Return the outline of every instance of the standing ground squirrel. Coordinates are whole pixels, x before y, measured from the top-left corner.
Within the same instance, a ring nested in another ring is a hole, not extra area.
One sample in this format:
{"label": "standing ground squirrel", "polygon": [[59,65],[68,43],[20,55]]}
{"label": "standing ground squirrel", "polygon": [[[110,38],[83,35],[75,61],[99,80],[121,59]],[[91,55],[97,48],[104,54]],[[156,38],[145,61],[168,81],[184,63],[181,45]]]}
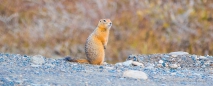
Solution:
{"label": "standing ground squirrel", "polygon": [[98,24],[97,28],[93,31],[87,39],[85,46],[85,51],[87,59],[73,59],[69,57],[68,57],[65,59],[71,62],[87,63],[100,65],[103,64],[105,55],[105,53],[104,49],[106,49],[107,44],[108,40],[109,32],[112,25],[112,21],[111,23],[110,19],[101,19]]}

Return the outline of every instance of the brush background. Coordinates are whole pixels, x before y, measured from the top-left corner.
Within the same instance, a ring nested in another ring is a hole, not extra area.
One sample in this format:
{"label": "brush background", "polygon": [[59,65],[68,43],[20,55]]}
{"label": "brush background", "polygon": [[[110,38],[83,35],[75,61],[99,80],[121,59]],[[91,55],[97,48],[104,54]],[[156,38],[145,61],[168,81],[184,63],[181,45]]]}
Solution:
{"label": "brush background", "polygon": [[213,0],[0,0],[0,53],[15,53],[31,55],[35,55],[40,54],[46,57],[53,58],[68,56],[77,57],[75,58],[85,57],[84,46],[86,39],[89,35],[97,26],[99,19],[105,18],[109,18],[113,23],[110,34],[108,45],[106,51],[106,62],[113,63],[124,60],[131,54],[143,54],[164,53],[168,53],[174,51],[185,51],[192,54],[203,55],[213,55]]}

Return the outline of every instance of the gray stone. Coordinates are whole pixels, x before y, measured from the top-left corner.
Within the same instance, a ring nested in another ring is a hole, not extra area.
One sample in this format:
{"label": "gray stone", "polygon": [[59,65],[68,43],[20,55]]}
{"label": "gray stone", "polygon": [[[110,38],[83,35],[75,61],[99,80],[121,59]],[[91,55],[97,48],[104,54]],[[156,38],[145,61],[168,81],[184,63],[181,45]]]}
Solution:
{"label": "gray stone", "polygon": [[133,65],[132,64],[133,61],[131,60],[129,60],[124,62],[123,61],[122,65],[127,66]]}
{"label": "gray stone", "polygon": [[41,65],[45,63],[44,57],[40,55],[36,55],[32,57],[31,58],[31,62],[35,65]]}
{"label": "gray stone", "polygon": [[164,60],[159,60],[159,64],[160,62],[162,65],[163,61]]}
{"label": "gray stone", "polygon": [[149,78],[148,77],[147,74],[141,71],[132,70],[128,70],[123,73],[123,77],[135,78],[136,79],[141,79],[145,80]]}
{"label": "gray stone", "polygon": [[175,68],[174,69],[178,68],[178,65],[176,64],[169,64],[170,69],[171,68]]}
{"label": "gray stone", "polygon": [[122,66],[122,63],[120,62],[118,63],[116,63],[115,66]]}
{"label": "gray stone", "polygon": [[168,54],[173,55],[183,55],[190,54],[188,52],[178,51],[176,52],[171,52]]}
{"label": "gray stone", "polygon": [[204,56],[200,56],[199,59],[204,60],[208,60],[208,58]]}
{"label": "gray stone", "polygon": [[132,65],[137,66],[139,66],[144,67],[143,63],[138,62],[134,61],[133,60]]}

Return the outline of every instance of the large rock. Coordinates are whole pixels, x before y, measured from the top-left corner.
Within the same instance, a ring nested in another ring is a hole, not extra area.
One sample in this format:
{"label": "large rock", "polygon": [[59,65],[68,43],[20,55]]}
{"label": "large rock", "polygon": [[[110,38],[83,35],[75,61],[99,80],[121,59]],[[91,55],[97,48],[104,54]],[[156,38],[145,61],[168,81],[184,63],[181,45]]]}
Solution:
{"label": "large rock", "polygon": [[126,77],[138,79],[142,79],[146,80],[148,78],[147,74],[141,71],[132,70],[128,70],[123,73],[123,77]]}

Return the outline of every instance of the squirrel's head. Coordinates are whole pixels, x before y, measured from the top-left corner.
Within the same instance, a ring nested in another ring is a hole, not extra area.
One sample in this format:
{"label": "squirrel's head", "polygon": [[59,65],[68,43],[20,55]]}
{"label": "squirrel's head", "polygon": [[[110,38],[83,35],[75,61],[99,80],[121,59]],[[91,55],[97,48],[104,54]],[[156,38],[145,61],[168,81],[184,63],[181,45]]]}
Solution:
{"label": "squirrel's head", "polygon": [[112,25],[112,23],[110,19],[101,19],[98,24],[98,27],[101,28],[110,29]]}

